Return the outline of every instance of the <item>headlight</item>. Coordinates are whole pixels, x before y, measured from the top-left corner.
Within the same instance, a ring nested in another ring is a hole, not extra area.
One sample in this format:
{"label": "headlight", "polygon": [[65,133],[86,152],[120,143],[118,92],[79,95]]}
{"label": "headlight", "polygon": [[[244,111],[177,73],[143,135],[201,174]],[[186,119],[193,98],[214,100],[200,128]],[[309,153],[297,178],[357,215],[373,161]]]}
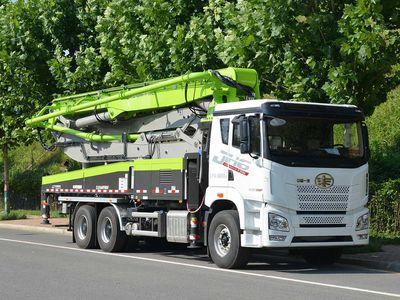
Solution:
{"label": "headlight", "polygon": [[279,215],[273,213],[269,213],[268,215],[269,223],[269,229],[273,230],[289,232],[289,224],[287,219]]}
{"label": "headlight", "polygon": [[364,230],[369,228],[369,213],[367,213],[363,215],[359,217],[358,217],[356,225],[356,231]]}

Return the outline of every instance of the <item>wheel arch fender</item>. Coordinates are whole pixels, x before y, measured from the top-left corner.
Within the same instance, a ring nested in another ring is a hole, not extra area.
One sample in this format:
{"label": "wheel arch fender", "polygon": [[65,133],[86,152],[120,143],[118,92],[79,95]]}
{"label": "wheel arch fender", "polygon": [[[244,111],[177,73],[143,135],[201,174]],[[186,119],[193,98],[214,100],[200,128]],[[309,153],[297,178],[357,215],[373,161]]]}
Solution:
{"label": "wheel arch fender", "polygon": [[[209,188],[207,191],[205,201],[205,205],[211,208],[212,213],[211,218],[208,222],[210,222],[213,216],[220,211],[225,210],[237,210],[239,217],[240,230],[245,228],[245,216],[244,199],[236,189],[230,188],[225,189],[225,193],[219,192],[222,189],[218,189],[217,193],[216,188]],[[222,194],[228,196],[220,198],[218,194]]]}
{"label": "wheel arch fender", "polygon": [[120,231],[125,231],[125,225],[122,218],[122,213],[124,209],[124,208],[119,206],[114,203],[110,203],[110,206],[114,208],[117,215],[120,227]]}

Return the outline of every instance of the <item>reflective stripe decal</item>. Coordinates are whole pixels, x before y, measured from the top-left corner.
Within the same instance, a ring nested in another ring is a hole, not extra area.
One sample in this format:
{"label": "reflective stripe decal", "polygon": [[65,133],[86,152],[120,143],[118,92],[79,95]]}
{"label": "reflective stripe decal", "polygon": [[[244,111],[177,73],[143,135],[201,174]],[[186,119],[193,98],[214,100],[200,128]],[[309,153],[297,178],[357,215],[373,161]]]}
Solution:
{"label": "reflective stripe decal", "polygon": [[50,188],[52,189],[46,189],[46,192],[60,192],[79,193],[126,193],[129,191],[127,190],[106,189],[64,189],[56,189]]}
{"label": "reflective stripe decal", "polygon": [[139,193],[144,194],[148,192],[146,189],[138,189],[137,188],[136,193]]}
{"label": "reflective stripe decal", "polygon": [[156,194],[160,194],[164,193],[164,191],[158,187],[156,187],[152,189],[152,193]]}
{"label": "reflective stripe decal", "polygon": [[178,190],[177,191],[176,186],[172,186],[170,190],[168,190],[169,195],[170,194],[173,194],[180,193],[180,190]]}

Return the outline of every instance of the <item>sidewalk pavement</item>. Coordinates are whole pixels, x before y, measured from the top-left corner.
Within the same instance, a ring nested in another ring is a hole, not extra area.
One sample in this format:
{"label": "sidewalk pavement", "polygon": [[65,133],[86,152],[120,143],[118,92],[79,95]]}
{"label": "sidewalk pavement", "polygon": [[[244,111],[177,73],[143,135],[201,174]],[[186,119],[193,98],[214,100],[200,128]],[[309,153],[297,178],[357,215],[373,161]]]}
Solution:
{"label": "sidewalk pavement", "polygon": [[67,230],[68,228],[68,218],[55,218],[49,219],[50,224],[41,224],[42,220],[41,216],[28,216],[27,219],[14,220],[0,221],[0,228],[17,229],[22,230],[26,230],[38,232],[45,232],[72,236],[71,232]]}
{"label": "sidewalk pavement", "polygon": [[[396,272],[400,272],[400,245],[386,245],[382,247],[382,252],[381,252],[350,254],[344,254],[339,263],[354,265],[358,265],[370,268],[378,269]],[[50,219],[50,224],[41,224],[42,220],[40,216],[28,216],[28,218],[20,220],[0,221],[0,228],[16,229],[59,234],[71,236],[73,234],[68,230],[68,218],[54,218]]]}

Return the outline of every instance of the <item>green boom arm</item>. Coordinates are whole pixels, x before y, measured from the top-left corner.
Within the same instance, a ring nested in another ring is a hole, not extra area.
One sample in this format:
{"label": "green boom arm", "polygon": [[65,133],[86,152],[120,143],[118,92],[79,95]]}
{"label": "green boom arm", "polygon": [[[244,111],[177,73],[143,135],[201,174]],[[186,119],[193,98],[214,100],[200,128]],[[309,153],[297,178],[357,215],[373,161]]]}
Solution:
{"label": "green boom arm", "polygon": [[[62,116],[72,119],[93,114],[93,112],[106,111],[112,120],[123,114],[123,118],[133,117],[138,113],[149,113],[186,106],[197,100],[212,97],[212,101],[207,115],[209,119],[216,104],[224,102],[231,102],[245,100],[248,96],[239,86],[245,86],[253,91],[254,97],[259,98],[259,84],[258,75],[254,69],[225,68],[216,72],[210,71],[190,73],[174,78],[147,83],[87,93],[54,99],[50,105],[45,107],[34,117],[26,121],[26,125],[74,135],[90,141],[106,141],[121,140],[121,135],[104,135],[85,132],[58,125],[57,118]],[[127,140],[135,140],[138,135],[128,134]],[[233,79],[237,86],[229,84],[229,79]],[[220,76],[228,79],[228,83],[223,81]]]}

